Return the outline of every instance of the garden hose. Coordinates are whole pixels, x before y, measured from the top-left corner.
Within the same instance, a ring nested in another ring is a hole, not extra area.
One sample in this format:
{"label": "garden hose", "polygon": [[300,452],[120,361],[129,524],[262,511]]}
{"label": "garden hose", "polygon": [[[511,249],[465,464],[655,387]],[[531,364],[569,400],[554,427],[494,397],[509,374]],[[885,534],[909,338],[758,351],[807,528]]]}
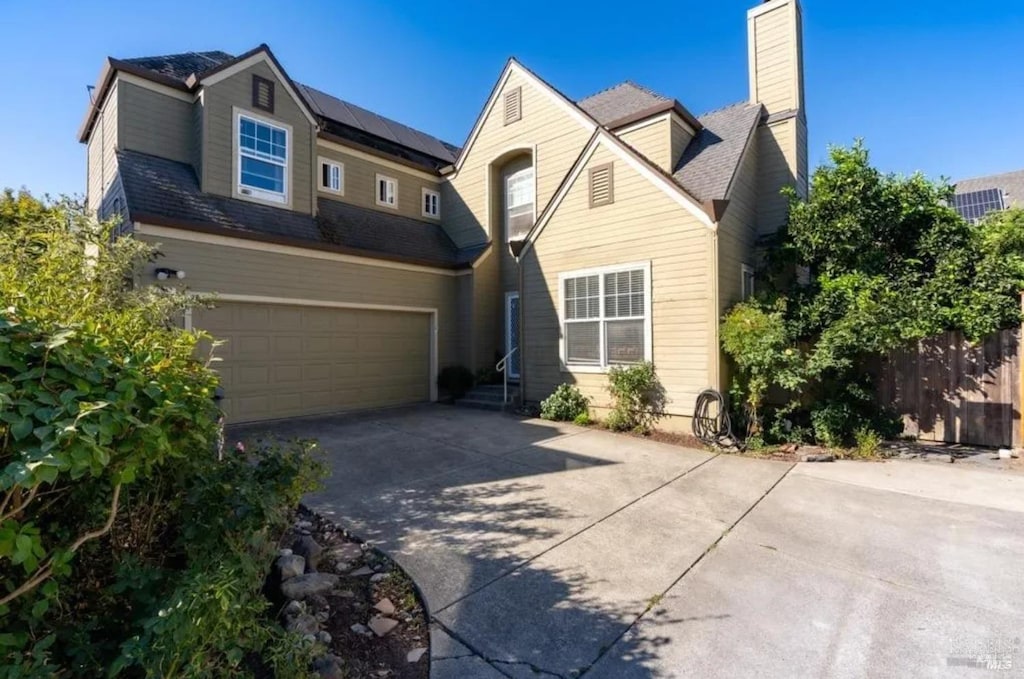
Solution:
{"label": "garden hose", "polygon": [[728,449],[742,450],[743,446],[735,437],[731,429],[731,421],[728,413],[724,396],[715,389],[707,389],[698,394],[692,424],[693,433],[704,444],[712,447]]}

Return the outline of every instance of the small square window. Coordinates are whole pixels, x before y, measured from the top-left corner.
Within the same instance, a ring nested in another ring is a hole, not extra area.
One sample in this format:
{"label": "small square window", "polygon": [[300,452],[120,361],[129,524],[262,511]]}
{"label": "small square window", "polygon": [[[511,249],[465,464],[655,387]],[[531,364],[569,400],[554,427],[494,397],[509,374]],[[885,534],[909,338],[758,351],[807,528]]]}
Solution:
{"label": "small square window", "polygon": [[439,192],[425,188],[422,191],[423,204],[422,205],[422,216],[435,218],[439,218],[440,214],[440,196]]}
{"label": "small square window", "polygon": [[376,204],[379,205],[392,208],[397,208],[397,181],[393,178],[377,174],[376,177]]}
{"label": "small square window", "polygon": [[321,191],[344,194],[344,168],[343,164],[333,161],[321,158],[320,161],[320,174],[319,183]]}

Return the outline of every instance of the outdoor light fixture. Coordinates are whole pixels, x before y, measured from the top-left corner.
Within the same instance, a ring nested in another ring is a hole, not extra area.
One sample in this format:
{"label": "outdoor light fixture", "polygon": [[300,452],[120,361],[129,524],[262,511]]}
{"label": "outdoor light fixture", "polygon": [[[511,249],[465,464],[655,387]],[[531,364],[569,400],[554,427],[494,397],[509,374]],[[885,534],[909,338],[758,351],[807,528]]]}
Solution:
{"label": "outdoor light fixture", "polygon": [[186,276],[186,272],[182,270],[177,270],[166,268],[157,268],[155,271],[156,278],[161,281],[167,280],[170,278],[184,279]]}

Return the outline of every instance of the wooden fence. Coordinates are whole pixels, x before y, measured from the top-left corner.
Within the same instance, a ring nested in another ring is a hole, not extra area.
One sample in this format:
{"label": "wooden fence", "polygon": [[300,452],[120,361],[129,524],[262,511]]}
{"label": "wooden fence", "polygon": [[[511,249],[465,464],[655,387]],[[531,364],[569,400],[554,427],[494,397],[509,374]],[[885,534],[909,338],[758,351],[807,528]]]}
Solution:
{"label": "wooden fence", "polygon": [[958,333],[951,332],[919,343],[917,348],[896,352],[883,361],[879,383],[879,395],[881,402],[894,408],[903,418],[905,432],[926,441],[941,441],[995,447],[1019,447],[1023,445],[1021,427],[1021,331],[1015,328],[992,335],[980,344],[972,346]]}

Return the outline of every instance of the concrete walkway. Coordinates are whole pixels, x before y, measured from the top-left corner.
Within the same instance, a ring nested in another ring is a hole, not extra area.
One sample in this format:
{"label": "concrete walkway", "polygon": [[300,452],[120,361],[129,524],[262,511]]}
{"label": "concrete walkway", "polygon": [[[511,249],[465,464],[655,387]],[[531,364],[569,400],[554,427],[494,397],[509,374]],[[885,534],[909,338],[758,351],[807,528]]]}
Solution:
{"label": "concrete walkway", "polygon": [[[309,504],[390,553],[421,587],[432,619],[432,678],[510,677],[957,676],[1012,676],[1024,667],[1021,631],[1024,626],[1024,477],[909,463],[799,465],[712,454],[572,426],[430,405],[351,417],[296,420],[273,425],[278,434],[318,438],[333,469],[324,489],[308,499]],[[970,666],[991,643],[999,652],[980,662],[1012,662],[1011,673],[992,674]]]}

